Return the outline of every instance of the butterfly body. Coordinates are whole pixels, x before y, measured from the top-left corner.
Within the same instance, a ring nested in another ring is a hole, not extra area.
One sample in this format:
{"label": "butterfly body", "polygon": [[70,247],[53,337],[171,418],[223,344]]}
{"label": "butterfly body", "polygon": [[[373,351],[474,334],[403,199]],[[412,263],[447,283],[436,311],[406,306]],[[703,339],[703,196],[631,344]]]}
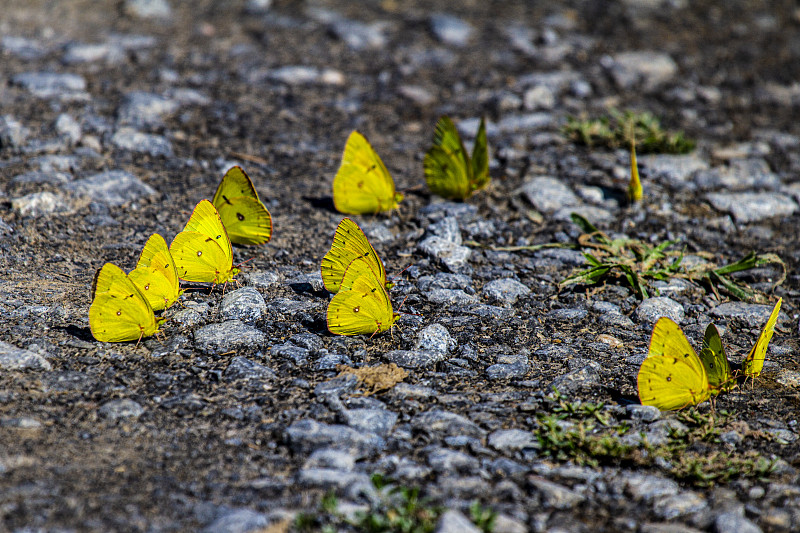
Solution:
{"label": "butterfly body", "polygon": [[365,137],[357,131],[353,131],[348,138],[339,168],[333,182],[333,199],[335,208],[341,213],[350,214],[374,214],[395,209],[403,198],[402,194],[396,192],[395,184],[385,165]]}
{"label": "butterfly body", "polygon": [[92,288],[92,302],[89,312],[90,329],[96,340],[103,342],[121,342],[137,340],[154,335],[158,330],[158,325],[152,308],[147,299],[121,269],[115,265],[107,263],[95,275]]}
{"label": "butterfly body", "polygon": [[178,234],[170,245],[170,251],[174,259],[179,278],[186,281],[221,284],[230,281],[240,270],[232,265],[232,246],[219,214],[213,204],[207,200],[202,200],[196,207],[183,231]]}
{"label": "butterfly body", "polygon": [[394,313],[388,293],[368,262],[363,258],[356,258],[351,262],[346,271],[339,291],[329,303],[327,314],[327,321],[329,332],[339,335],[352,335],[367,334],[372,335],[389,330],[399,318],[399,314]]}
{"label": "butterfly body", "polygon": [[337,227],[331,248],[323,258],[321,264],[321,273],[324,285],[327,290],[334,293],[338,292],[348,266],[357,258],[361,258],[366,261],[383,286],[387,285],[385,268],[380,258],[359,226],[349,218],[344,218]]}
{"label": "butterfly body", "polygon": [[475,140],[472,156],[470,157],[452,120],[444,115],[438,121],[435,129],[433,144],[426,154],[423,163],[427,184],[433,193],[449,199],[465,200],[476,191],[486,187],[490,181],[485,123],[482,118]]}
{"label": "butterfly body", "polygon": [[261,201],[255,188],[249,177],[241,167],[235,166],[226,172],[216,191],[212,201],[227,231],[231,242],[242,245],[256,245],[266,243],[271,239],[272,229],[272,221],[270,213]]}

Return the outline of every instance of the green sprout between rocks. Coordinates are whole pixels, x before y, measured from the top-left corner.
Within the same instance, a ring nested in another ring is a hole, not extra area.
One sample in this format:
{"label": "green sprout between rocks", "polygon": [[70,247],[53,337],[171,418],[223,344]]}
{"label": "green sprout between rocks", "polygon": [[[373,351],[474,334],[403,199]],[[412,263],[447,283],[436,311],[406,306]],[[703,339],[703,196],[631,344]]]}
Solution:
{"label": "green sprout between rocks", "polygon": [[564,135],[574,142],[591,147],[598,146],[614,149],[629,146],[633,139],[637,140],[636,147],[640,154],[656,153],[677,154],[685,154],[691,152],[695,147],[695,142],[685,137],[682,132],[669,132],[664,130],[658,118],[647,112],[638,113],[631,111],[625,111],[611,110],[608,115],[594,119],[579,118],[569,117],[563,131]]}
{"label": "green sprout between rocks", "polygon": [[580,248],[593,250],[583,254],[590,267],[574,272],[560,283],[562,287],[575,284],[592,286],[608,282],[622,281],[626,283],[639,299],[647,299],[649,295],[646,285],[647,280],[667,280],[671,278],[681,278],[705,287],[720,298],[720,290],[735,299],[744,301],[767,302],[765,295],[730,277],[733,273],[740,272],[768,264],[780,265],[782,274],[773,286],[778,286],[784,281],[786,274],[786,265],[776,254],[758,254],[751,252],[736,262],[716,268],[710,264],[688,269],[682,264],[684,251],[668,250],[679,242],[671,239],[653,246],[640,240],[624,238],[612,239],[579,214],[573,213],[570,218],[585,233],[578,238]]}
{"label": "green sprout between rocks", "polygon": [[[419,488],[399,485],[380,474],[374,474],[370,479],[379,496],[378,501],[372,503],[368,511],[357,511],[351,516],[346,516],[338,509],[338,501],[333,493],[329,493],[321,500],[317,513],[300,513],[295,520],[294,529],[301,532],[355,531],[373,533],[432,533],[444,509],[439,506],[433,505],[429,500],[420,496]],[[470,507],[470,514],[474,523],[485,533],[491,533],[496,514],[476,501]]]}

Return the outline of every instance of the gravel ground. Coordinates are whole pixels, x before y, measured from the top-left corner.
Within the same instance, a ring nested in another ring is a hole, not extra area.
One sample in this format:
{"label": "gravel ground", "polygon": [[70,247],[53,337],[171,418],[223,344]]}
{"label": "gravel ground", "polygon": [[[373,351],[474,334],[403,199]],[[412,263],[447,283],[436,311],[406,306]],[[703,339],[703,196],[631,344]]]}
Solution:
{"label": "gravel ground", "polygon": [[[793,2],[500,2],[194,1],[8,0],[0,13],[0,370],[0,531],[357,531],[358,513],[385,513],[395,494],[370,479],[376,473],[424,496],[436,532],[477,531],[474,509],[495,514],[493,531],[795,531],[800,529],[797,327],[800,136],[800,13]],[[764,266],[737,277],[784,303],[762,378],[687,413],[664,413],[636,403],[636,375],[657,316],[672,316],[698,347],[707,322],[716,322],[733,361],[747,354],[772,306],[737,302],[680,279],[649,283],[653,298],[640,301],[624,283],[559,288],[559,282],[586,262],[578,249],[497,250],[502,247],[579,242],[570,213],[579,212],[608,234],[656,244],[675,239],[689,261],[727,264],[752,251],[777,254],[787,265],[786,281],[774,288],[780,272]],[[235,248],[235,262],[247,262],[238,282],[221,290],[193,289],[170,311],[161,335],[139,343],[105,344],[94,341],[87,326],[91,279],[108,260],[130,270],[150,233],[160,232],[169,242],[233,163],[245,167],[273,215],[274,237],[266,246]],[[318,266],[342,217],[332,209],[331,185],[348,133],[357,128],[369,138],[406,196],[397,212],[357,218],[397,282],[390,295],[403,314],[393,331],[373,337],[335,337],[326,331],[325,312],[330,296],[323,288]],[[612,107],[650,112],[698,142],[689,155],[640,155],[645,201],[631,208],[623,199],[629,173],[627,151],[574,145],[560,132],[569,116],[597,116]],[[427,193],[421,161],[441,114],[451,114],[469,143],[482,115],[487,118],[492,185],[464,203],[445,202]],[[336,512],[320,505],[327,493],[338,497]]]}

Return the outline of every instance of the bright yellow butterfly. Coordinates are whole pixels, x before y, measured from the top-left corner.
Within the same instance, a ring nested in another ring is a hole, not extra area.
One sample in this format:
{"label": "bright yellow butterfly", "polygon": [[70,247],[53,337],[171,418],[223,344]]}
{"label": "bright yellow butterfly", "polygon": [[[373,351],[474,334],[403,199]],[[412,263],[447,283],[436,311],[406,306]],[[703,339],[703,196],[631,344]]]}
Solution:
{"label": "bright yellow butterfly", "polygon": [[161,235],[153,233],[146,243],[141,253],[135,269],[130,272],[128,276],[147,299],[154,311],[161,311],[171,306],[183,292],[179,286],[179,280],[175,263],[165,241]]}
{"label": "bright yellow butterfly", "polygon": [[728,391],[736,387],[736,381],[728,359],[724,350],[719,332],[714,324],[709,324],[706,329],[702,348],[700,354],[701,361],[706,371],[710,387],[712,388],[712,394],[718,391]]}
{"label": "bright yellow butterfly", "polygon": [[333,182],[333,199],[335,208],[341,213],[350,214],[372,214],[397,208],[404,195],[395,191],[395,184],[385,165],[364,136],[357,131],[353,131],[348,138],[343,154],[341,164]]}
{"label": "bright yellow butterfly", "polygon": [[763,369],[765,357],[769,343],[773,335],[782,302],[782,297],[777,301],[766,324],[760,334],[757,341],[750,351],[742,364],[743,376],[753,378],[759,376]]}
{"label": "bright yellow butterfly", "polygon": [[107,263],[96,273],[92,287],[92,302],[89,312],[90,329],[95,339],[102,342],[121,342],[137,340],[154,335],[159,329],[152,307],[136,286],[120,268],[111,263]]}
{"label": "bright yellow butterfly", "polygon": [[637,380],[639,397],[642,404],[655,406],[662,410],[674,410],[701,403],[717,392],[711,388],[704,365],[677,324],[667,317],[662,317],[656,322],[652,334],[648,356],[641,365]]}
{"label": "bright yellow butterfly", "polygon": [[337,227],[330,251],[323,258],[321,264],[321,273],[325,288],[329,291],[334,293],[338,292],[348,266],[357,258],[364,258],[383,286],[392,286],[386,282],[386,273],[383,263],[359,226],[349,218],[344,218]]}
{"label": "bright yellow butterfly", "polygon": [[271,216],[265,205],[260,200],[257,192],[249,177],[241,167],[235,166],[228,170],[219,185],[213,198],[212,202],[217,209],[231,241],[236,244],[245,245],[256,245],[265,243],[270,240],[272,232],[272,223]]}
{"label": "bright yellow butterfly", "polygon": [[351,335],[368,334],[372,335],[389,330],[395,323],[399,317],[393,310],[389,296],[381,282],[365,258],[356,258],[350,264],[345,272],[339,292],[333,297],[329,303],[327,311],[327,324],[330,332],[339,335]]}
{"label": "bright yellow butterfly", "polygon": [[232,264],[232,246],[218,212],[211,202],[203,199],[195,208],[184,230],[175,237],[170,247],[180,279],[187,281],[221,284],[229,281],[241,271]]}
{"label": "bright yellow butterfly", "polygon": [[631,141],[630,154],[631,176],[628,188],[628,199],[632,204],[641,200],[643,195],[643,191],[638,170],[638,166],[634,143]]}
{"label": "bright yellow butterfly", "polygon": [[490,181],[485,123],[482,118],[476,136],[472,156],[470,157],[452,120],[446,116],[442,116],[437,123],[434,134],[433,144],[426,154],[423,163],[427,184],[433,193],[448,199],[465,200],[476,191],[485,188]]}

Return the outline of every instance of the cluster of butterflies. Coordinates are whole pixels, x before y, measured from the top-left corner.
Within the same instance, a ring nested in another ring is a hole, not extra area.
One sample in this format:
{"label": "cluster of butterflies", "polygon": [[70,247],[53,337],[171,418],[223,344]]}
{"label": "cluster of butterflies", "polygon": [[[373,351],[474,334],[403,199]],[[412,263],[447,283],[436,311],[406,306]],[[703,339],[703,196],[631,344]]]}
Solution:
{"label": "cluster of butterflies", "polygon": [[754,379],[761,374],[768,346],[774,332],[782,301],[780,298],[775,305],[767,322],[754,345],[737,370],[726,356],[718,330],[714,324],[709,324],[705,332],[703,345],[699,357],[678,325],[667,317],[659,318],[653,329],[648,355],[640,367],[637,380],[639,397],[642,404],[655,406],[662,410],[676,410],[714,398],[722,392],[728,392],[737,386],[739,379]]}
{"label": "cluster of butterflies", "polygon": [[[235,165],[225,174],[211,202],[204,200],[197,204],[187,224],[167,248],[165,239],[156,233],[149,238],[134,269],[128,274],[109,262],[96,273],[92,286],[92,302],[89,313],[90,330],[97,340],[107,342],[133,341],[155,334],[164,319],[154,314],[175,304],[182,293],[180,281],[222,284],[232,280],[241,270],[233,264],[232,244],[257,245],[268,242],[272,234],[271,216],[244,170]],[[389,330],[400,316],[392,310],[383,263],[357,224],[346,217],[338,226],[331,249],[323,259],[321,269],[326,288],[334,293],[327,312],[330,332],[341,335],[374,334]],[[452,120],[445,116],[436,123],[433,144],[424,158],[425,179],[433,192],[447,198],[463,200],[489,184],[488,159],[485,124],[481,119],[472,155],[468,154]],[[333,181],[334,206],[341,212],[351,214],[372,214],[396,208],[402,199],[385,165],[363,135],[354,130],[347,140],[340,167]]]}

